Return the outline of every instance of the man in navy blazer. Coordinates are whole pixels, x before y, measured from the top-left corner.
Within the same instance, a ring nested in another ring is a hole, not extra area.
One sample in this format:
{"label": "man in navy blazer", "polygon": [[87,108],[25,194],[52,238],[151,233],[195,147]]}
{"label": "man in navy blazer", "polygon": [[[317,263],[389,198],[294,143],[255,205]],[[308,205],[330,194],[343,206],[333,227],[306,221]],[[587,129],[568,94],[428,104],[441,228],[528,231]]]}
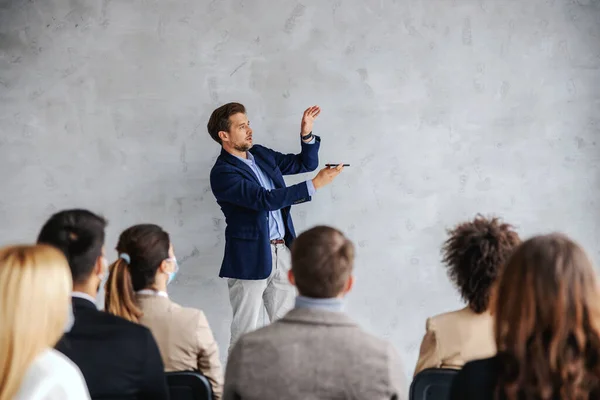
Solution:
{"label": "man in navy blazer", "polygon": [[296,292],[286,277],[291,265],[289,247],[296,236],[290,211],[292,205],[308,201],[319,188],[331,182],[342,170],[342,166],[322,169],[314,179],[287,187],[282,175],[290,175],[314,171],[318,166],[319,137],[312,134],[313,122],[322,110],[317,106],[309,107],[303,114],[301,125],[301,152],[297,154],[283,154],[259,145],[253,146],[252,134],[245,107],[238,103],[228,103],[214,110],[207,125],[210,136],[223,147],[211,171],[210,180],[212,191],[226,219],[224,256],[219,276],[228,279],[229,296],[233,311],[231,330],[230,350],[241,334],[259,328],[259,318],[263,303],[271,322],[283,316],[293,307]]}

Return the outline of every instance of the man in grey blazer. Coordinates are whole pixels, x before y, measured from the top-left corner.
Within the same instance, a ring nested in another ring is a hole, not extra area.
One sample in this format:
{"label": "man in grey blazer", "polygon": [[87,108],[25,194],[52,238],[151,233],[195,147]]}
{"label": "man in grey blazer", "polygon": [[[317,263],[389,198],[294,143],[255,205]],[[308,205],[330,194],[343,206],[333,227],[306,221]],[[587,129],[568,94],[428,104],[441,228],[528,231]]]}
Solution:
{"label": "man in grey blazer", "polygon": [[367,399],[371,400],[407,399],[407,388],[402,363],[399,356],[391,344],[364,331],[343,312],[343,299],[353,286],[354,245],[339,231],[329,227],[319,226],[302,233],[292,245],[292,265],[289,275],[290,282],[297,287],[299,293],[294,308],[281,319],[268,326],[243,336],[233,348],[227,364],[223,400],[241,399],[245,400],[264,399]]}

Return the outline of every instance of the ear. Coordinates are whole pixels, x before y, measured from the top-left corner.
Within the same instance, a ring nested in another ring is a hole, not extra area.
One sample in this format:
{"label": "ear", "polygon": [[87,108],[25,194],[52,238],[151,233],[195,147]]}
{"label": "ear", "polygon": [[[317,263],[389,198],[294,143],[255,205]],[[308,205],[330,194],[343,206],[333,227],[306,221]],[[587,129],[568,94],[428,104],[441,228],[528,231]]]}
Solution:
{"label": "ear", "polygon": [[229,141],[228,132],[224,131],[220,131],[219,130],[218,135],[222,142]]}
{"label": "ear", "polygon": [[346,294],[352,290],[354,283],[354,276],[352,275],[351,274],[346,282],[346,284],[343,293]]}
{"label": "ear", "polygon": [[159,266],[157,272],[165,273],[166,274],[168,273],[169,263],[166,261],[168,260],[163,260]]}
{"label": "ear", "polygon": [[104,271],[103,270],[103,263],[102,256],[99,256],[96,260],[94,267],[93,272],[95,275],[101,275],[105,272],[108,274],[108,271]]}
{"label": "ear", "polygon": [[295,286],[295,278],[291,269],[288,272],[288,279],[290,283],[294,286]]}

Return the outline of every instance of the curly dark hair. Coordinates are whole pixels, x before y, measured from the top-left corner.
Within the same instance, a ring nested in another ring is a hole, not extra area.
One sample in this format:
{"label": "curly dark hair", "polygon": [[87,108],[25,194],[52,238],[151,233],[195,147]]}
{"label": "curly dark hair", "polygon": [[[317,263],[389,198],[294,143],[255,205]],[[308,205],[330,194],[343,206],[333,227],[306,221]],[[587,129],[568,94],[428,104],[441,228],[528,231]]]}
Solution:
{"label": "curly dark hair", "polygon": [[462,297],[474,312],[481,313],[488,309],[491,285],[496,281],[499,269],[506,261],[520,243],[520,239],[512,225],[501,222],[499,218],[486,218],[478,213],[474,220],[459,224],[448,232],[449,237],[445,242],[442,248],[442,261],[447,267],[449,277],[459,290]]}

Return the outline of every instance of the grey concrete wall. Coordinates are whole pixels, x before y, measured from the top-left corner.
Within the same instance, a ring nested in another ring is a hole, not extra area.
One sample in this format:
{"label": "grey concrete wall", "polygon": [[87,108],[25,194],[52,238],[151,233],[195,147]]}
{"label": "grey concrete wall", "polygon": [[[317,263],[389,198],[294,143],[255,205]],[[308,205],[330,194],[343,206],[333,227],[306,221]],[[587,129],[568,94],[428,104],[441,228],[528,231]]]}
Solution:
{"label": "grey concrete wall", "polygon": [[[315,102],[324,108],[314,130],[323,137],[320,161],[352,163],[335,183],[315,195],[314,202],[293,208],[298,231],[316,224],[330,224],[342,229],[357,243],[356,286],[348,300],[347,311],[368,329],[393,341],[405,359],[407,375],[412,372],[426,317],[461,305],[440,264],[439,249],[445,229],[477,212],[497,214],[516,224],[524,236],[553,229],[567,232],[585,245],[596,262],[600,259],[599,195],[600,99],[600,4],[598,0],[406,0],[402,1],[312,0],[158,1],[0,0],[0,243],[33,241],[41,224],[52,212],[67,207],[86,207],[104,214],[110,221],[108,248],[113,249],[118,233],[131,224],[148,221],[161,224],[171,233],[182,270],[171,291],[176,301],[204,309],[225,354],[229,337],[230,310],[225,282],[217,277],[223,249],[224,221],[209,188],[208,173],[220,149],[206,134],[206,121],[214,106],[234,100],[246,103],[258,142],[283,151],[297,151],[301,110]],[[287,179],[290,184],[311,175]]]}

